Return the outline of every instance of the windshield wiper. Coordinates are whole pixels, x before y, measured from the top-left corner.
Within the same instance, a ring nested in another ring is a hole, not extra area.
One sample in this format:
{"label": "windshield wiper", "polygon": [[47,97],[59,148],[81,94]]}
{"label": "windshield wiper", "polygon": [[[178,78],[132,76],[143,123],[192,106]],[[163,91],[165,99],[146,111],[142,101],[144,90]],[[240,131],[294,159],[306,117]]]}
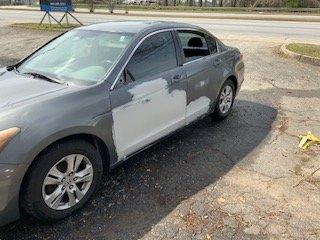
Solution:
{"label": "windshield wiper", "polygon": [[6,67],[7,71],[11,71],[16,70],[16,65],[11,65]]}
{"label": "windshield wiper", "polygon": [[36,78],[43,79],[49,82],[61,84],[65,84],[67,83],[58,79],[53,78],[39,73],[31,72],[27,72],[23,74],[27,74],[30,75]]}

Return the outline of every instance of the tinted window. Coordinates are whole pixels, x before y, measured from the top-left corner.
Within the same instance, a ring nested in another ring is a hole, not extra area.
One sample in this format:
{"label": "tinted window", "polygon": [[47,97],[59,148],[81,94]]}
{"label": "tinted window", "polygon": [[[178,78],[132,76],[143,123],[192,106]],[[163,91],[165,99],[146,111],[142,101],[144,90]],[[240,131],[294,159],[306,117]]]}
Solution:
{"label": "tinted window", "polygon": [[208,44],[209,49],[211,53],[212,54],[217,53],[217,44],[215,39],[208,35],[206,35],[206,39]]}
{"label": "tinted window", "polygon": [[227,50],[227,46],[222,43],[221,41],[217,40],[217,44],[219,49],[219,52],[222,52]]}
{"label": "tinted window", "polygon": [[203,34],[191,31],[178,31],[178,35],[181,41],[182,46],[186,61],[187,62],[209,55],[210,53],[206,40]]}
{"label": "tinted window", "polygon": [[155,34],[145,39],[136,51],[130,60],[126,68],[127,76],[133,81],[142,79],[146,77],[156,75],[174,68],[177,66],[177,62],[174,43],[173,38],[171,32],[163,32],[161,33]]}

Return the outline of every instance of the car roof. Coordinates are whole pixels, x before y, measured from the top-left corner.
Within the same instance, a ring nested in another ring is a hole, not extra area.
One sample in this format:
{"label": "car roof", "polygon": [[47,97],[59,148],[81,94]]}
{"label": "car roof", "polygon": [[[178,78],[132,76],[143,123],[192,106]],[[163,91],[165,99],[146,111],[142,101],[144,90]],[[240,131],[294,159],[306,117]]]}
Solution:
{"label": "car roof", "polygon": [[174,22],[162,21],[149,21],[135,20],[131,20],[129,21],[111,21],[103,23],[94,24],[78,28],[78,29],[89,30],[103,31],[112,32],[117,32],[130,33],[135,34],[145,30],[150,30],[154,29],[154,30],[170,28],[200,28],[190,24]]}

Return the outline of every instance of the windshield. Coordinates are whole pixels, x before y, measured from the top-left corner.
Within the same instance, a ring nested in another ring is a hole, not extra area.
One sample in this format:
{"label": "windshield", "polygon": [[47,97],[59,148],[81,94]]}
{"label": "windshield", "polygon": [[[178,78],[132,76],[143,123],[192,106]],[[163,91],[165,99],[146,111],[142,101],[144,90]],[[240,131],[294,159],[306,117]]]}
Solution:
{"label": "windshield", "polygon": [[103,80],[103,78],[120,55],[123,50],[128,44],[132,37],[132,35],[128,33],[117,33],[100,31],[84,30],[73,30],[52,41],[52,42],[42,48],[21,64],[17,69],[21,74],[33,73],[37,73],[66,82],[71,82],[75,84],[87,85],[91,85]]}

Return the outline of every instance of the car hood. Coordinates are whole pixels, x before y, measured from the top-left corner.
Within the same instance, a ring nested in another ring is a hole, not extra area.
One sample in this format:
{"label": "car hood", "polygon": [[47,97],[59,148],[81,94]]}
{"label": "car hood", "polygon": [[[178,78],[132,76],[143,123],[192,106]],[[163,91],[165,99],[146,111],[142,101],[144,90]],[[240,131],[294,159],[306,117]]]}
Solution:
{"label": "car hood", "polygon": [[38,79],[31,76],[30,77],[15,73],[14,71],[7,71],[4,69],[0,69],[0,109],[7,106],[10,106],[30,100],[59,91],[63,89],[68,88],[68,86],[55,83],[48,82],[42,79]]}

